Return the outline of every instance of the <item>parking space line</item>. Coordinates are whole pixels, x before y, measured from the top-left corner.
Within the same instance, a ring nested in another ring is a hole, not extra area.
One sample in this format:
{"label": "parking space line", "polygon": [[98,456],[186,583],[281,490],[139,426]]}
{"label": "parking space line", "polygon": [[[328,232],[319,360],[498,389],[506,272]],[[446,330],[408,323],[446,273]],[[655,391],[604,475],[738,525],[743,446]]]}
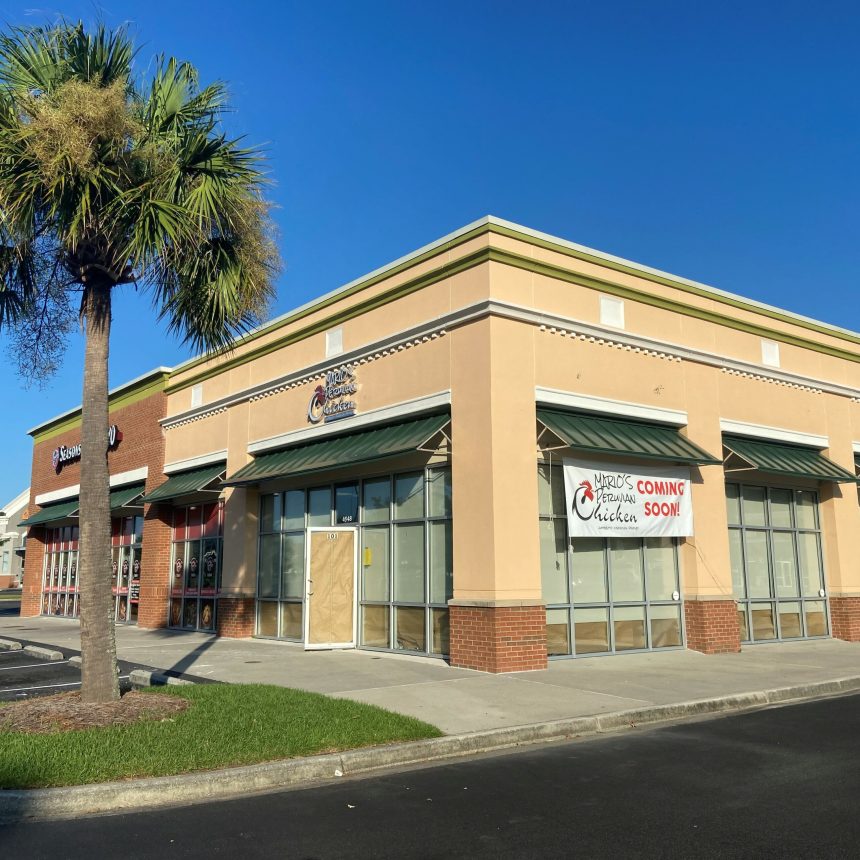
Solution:
{"label": "parking space line", "polygon": [[[12,688],[10,689],[0,688],[0,694],[16,692],[22,692],[32,690],[37,690],[57,688],[63,687],[80,686],[82,682],[77,682],[61,683],[21,688]],[[119,676],[119,680],[128,680],[129,676]]]}
{"label": "parking space line", "polygon": [[19,669],[35,668],[43,666],[53,666],[67,664],[69,660],[65,660],[61,661],[41,661],[34,664],[29,664],[18,666],[0,667],[0,671],[13,671]]}

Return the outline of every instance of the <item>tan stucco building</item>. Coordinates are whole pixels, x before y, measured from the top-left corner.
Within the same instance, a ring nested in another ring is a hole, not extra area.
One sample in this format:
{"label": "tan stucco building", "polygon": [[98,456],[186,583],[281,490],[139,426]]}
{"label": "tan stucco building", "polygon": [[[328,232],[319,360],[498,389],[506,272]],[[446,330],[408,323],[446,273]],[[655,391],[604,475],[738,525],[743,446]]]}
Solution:
{"label": "tan stucco building", "polygon": [[[756,642],[824,636],[860,641],[860,517],[854,463],[860,452],[860,335],[487,217],[273,321],[241,340],[230,354],[158,370],[113,392],[111,420],[123,436],[110,458],[116,497],[115,554],[118,621],[290,639],[307,647],[359,647],[448,656],[453,664],[491,671],[541,669],[549,658],[681,647],[707,652],[734,651]],[[681,467],[689,481],[693,527],[684,537],[627,534],[571,538],[562,469],[568,457],[622,474]],[[60,444],[74,451],[79,410],[37,426],[23,613],[75,614],[72,562],[76,550],[74,458],[58,473],[49,460]]]}

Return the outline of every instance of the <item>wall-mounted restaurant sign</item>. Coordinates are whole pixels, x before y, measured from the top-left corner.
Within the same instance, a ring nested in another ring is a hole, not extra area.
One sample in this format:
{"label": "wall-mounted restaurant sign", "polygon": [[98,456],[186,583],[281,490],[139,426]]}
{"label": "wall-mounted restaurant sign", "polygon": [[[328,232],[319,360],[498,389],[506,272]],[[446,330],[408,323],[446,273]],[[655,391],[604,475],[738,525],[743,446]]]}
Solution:
{"label": "wall-mounted restaurant sign", "polygon": [[341,367],[326,372],[325,383],[316,386],[309,401],[307,419],[310,424],[326,423],[352,417],[356,413],[357,405],[353,397],[359,390],[353,365],[342,365]]}
{"label": "wall-mounted restaurant sign", "polygon": [[693,519],[689,469],[681,467],[652,467],[636,466],[634,471],[620,465],[563,459],[569,537],[681,537],[693,535]]}
{"label": "wall-mounted restaurant sign", "polygon": [[[63,445],[56,447],[52,453],[52,463],[53,467],[58,474],[61,471],[64,465],[79,460],[82,452],[81,444],[79,443],[69,446]],[[111,425],[108,429],[108,450],[114,450],[123,439],[123,435],[117,425]]]}

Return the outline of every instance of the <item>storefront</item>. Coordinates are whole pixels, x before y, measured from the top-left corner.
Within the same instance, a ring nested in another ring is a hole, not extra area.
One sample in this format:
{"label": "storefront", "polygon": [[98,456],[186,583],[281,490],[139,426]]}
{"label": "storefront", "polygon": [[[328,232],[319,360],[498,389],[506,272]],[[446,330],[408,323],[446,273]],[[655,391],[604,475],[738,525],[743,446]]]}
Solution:
{"label": "storefront", "polygon": [[[860,641],[860,511],[854,457],[860,455],[860,336],[494,219],[484,219],[272,322],[244,338],[226,355],[159,370],[112,393],[111,423],[135,429],[108,455],[117,496],[113,556],[117,622],[284,640],[309,650],[353,647],[448,658],[452,664],[494,672],[545,668],[547,660],[684,648],[726,653],[759,643],[830,636]],[[73,459],[45,477],[47,450],[74,451],[79,411],[34,428],[33,490],[23,612],[75,616],[76,494]]]}

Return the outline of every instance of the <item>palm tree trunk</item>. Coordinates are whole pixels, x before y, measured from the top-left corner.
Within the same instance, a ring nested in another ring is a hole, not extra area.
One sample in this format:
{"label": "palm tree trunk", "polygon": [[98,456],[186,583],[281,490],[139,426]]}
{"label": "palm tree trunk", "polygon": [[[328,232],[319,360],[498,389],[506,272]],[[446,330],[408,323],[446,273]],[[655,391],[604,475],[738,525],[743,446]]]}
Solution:
{"label": "palm tree trunk", "polygon": [[119,699],[113,600],[111,588],[111,525],[109,496],[108,441],[108,367],[111,302],[110,283],[90,283],[85,288],[84,309],[86,337],[82,409],[80,501],[80,552],[79,579],[81,587],[81,606],[82,700],[89,702],[105,702]]}

